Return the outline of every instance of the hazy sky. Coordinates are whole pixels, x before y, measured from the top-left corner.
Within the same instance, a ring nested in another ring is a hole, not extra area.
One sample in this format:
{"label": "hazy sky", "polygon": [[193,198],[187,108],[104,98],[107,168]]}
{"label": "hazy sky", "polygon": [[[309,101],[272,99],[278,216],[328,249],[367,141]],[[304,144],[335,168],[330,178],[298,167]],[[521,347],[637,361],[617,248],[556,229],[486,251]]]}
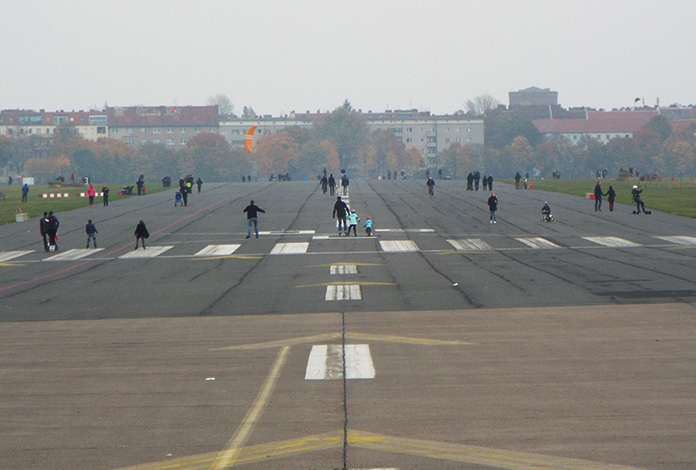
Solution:
{"label": "hazy sky", "polygon": [[696,74],[694,21],[696,4],[693,0],[589,0],[575,1],[553,0],[421,0],[247,0],[243,1],[111,0],[0,0],[0,109],[82,109],[135,105],[205,105],[211,95],[226,94],[240,113],[244,106],[252,106],[259,115],[334,109],[348,99],[356,109],[373,110],[416,108],[443,115],[463,108],[466,100],[485,93],[508,105],[508,92],[534,86],[558,91],[561,106],[630,107],[638,96],[648,104],[696,104]]}

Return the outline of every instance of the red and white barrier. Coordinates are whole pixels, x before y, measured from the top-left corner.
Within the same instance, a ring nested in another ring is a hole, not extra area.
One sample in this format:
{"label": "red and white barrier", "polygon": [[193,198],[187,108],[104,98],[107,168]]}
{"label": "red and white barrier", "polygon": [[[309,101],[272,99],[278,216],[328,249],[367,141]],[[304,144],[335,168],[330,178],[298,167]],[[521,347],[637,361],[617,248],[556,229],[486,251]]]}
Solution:
{"label": "red and white barrier", "polygon": [[45,193],[43,194],[39,194],[40,199],[41,198],[66,198],[70,196],[70,194],[68,193]]}
{"label": "red and white barrier", "polygon": [[[79,193],[79,197],[86,197],[88,196],[87,193]],[[96,191],[95,196],[103,196],[103,192],[97,192]]]}

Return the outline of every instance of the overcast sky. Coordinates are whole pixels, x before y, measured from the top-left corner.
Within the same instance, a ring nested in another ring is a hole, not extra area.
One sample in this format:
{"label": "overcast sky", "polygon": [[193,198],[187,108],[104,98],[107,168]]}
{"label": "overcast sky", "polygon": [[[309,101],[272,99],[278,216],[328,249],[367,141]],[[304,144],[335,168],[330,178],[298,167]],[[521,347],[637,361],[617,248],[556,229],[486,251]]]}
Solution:
{"label": "overcast sky", "polygon": [[421,0],[252,0],[238,1],[116,0],[106,1],[84,0],[0,0],[0,109],[84,109],[136,105],[205,105],[211,95],[226,94],[240,113],[244,106],[252,106],[258,115],[335,109],[347,98],[356,109],[377,111],[416,108],[443,115],[463,108],[466,100],[485,93],[508,105],[508,92],[534,86],[558,91],[561,106],[589,106],[608,109],[633,105],[635,97],[645,98],[645,104],[695,104],[696,1],[592,0],[573,1],[555,0]]}

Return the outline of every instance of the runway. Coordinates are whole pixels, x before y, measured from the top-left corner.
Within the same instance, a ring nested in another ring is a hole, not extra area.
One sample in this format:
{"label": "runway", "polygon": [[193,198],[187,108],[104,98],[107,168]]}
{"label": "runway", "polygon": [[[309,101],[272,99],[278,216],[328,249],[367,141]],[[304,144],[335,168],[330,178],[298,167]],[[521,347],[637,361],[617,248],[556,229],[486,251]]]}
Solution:
{"label": "runway", "polygon": [[[459,181],[438,181],[434,198],[428,198],[424,182],[352,180],[348,201],[363,220],[369,215],[374,221],[376,236],[339,237],[331,213],[335,198],[321,193],[314,182],[209,184],[183,208],[173,206],[173,190],[60,214],[60,253],[42,252],[37,220],[0,227],[0,319],[3,383],[0,464],[6,468],[327,468],[494,468],[681,469],[695,466],[695,358],[696,221],[655,212],[650,216],[632,216],[630,206],[618,205],[614,212],[595,212],[591,200],[496,185],[499,201],[498,224],[489,224],[486,192],[466,192]],[[243,209],[252,198],[261,208],[259,237],[247,238]],[[151,233],[146,249],[134,250],[133,230],[142,218]],[[84,250],[86,218],[97,223],[99,249]],[[547,199],[556,222],[540,223],[540,208]]]}

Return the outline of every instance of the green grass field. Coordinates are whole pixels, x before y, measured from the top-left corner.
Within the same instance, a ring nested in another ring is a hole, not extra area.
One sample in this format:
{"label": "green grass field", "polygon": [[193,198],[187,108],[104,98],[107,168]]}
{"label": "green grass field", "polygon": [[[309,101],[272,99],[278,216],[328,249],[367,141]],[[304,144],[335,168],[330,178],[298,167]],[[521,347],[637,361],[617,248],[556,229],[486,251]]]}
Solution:
{"label": "green grass field", "polygon": [[[605,194],[611,184],[617,193],[616,202],[634,205],[631,193],[632,185],[645,185],[642,197],[647,210],[658,210],[676,215],[696,218],[696,178],[678,178],[674,180],[667,179],[657,182],[642,183],[636,178],[629,181],[621,181],[609,178],[601,179],[603,191]],[[598,179],[590,179],[556,180],[550,179],[548,180],[530,180],[529,184],[540,190],[570,194],[585,198],[587,193],[593,193]],[[513,180],[505,181],[514,185]]]}
{"label": "green grass field", "polygon": [[[32,217],[40,216],[43,212],[52,210],[56,213],[71,210],[88,205],[89,201],[88,197],[79,197],[79,193],[86,192],[88,185],[74,186],[50,187],[46,185],[38,185],[30,186],[27,203],[21,203],[22,194],[20,185],[5,186],[0,186],[0,190],[5,196],[5,201],[0,200],[0,224],[15,222],[16,218],[15,214],[18,209]],[[123,184],[108,184],[109,190],[109,203],[124,198],[139,196],[119,196],[118,191],[122,190]],[[147,195],[172,188],[163,188],[161,183],[146,185]],[[50,193],[60,193],[70,193],[69,198],[40,198],[39,194]],[[101,197],[95,197],[95,206],[103,203]],[[97,191],[101,190],[103,184],[94,184]]]}

